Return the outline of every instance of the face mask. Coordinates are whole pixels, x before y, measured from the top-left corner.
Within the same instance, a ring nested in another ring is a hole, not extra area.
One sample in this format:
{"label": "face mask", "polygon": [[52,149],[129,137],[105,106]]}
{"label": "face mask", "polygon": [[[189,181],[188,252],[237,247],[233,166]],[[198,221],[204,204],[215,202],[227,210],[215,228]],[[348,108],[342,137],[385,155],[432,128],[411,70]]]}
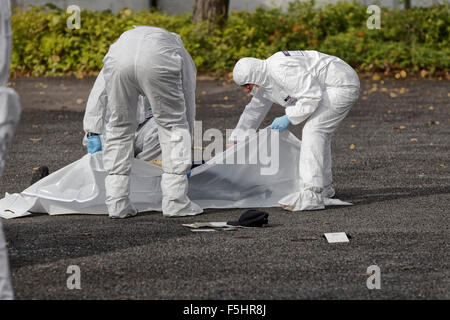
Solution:
{"label": "face mask", "polygon": [[259,88],[258,88],[255,86],[253,86],[252,90],[250,92],[251,95],[254,96],[257,94]]}

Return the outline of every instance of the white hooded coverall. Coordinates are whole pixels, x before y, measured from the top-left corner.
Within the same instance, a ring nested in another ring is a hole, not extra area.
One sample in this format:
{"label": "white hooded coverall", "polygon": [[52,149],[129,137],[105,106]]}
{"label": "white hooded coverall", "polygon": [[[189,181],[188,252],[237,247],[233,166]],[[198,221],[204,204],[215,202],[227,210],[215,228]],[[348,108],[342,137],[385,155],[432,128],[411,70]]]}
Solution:
{"label": "white hooded coverall", "polygon": [[[20,115],[20,104],[18,94],[12,89],[6,87],[10,65],[11,53],[11,44],[12,34],[10,22],[11,14],[9,0],[0,0],[0,177],[2,176],[4,165],[4,158],[7,147],[13,135],[16,126],[19,121]],[[1,221],[0,219],[0,300],[13,299],[13,291],[11,283],[6,244]]]}
{"label": "white hooded coverall", "polygon": [[359,97],[360,82],[356,73],[349,65],[339,58],[314,51],[285,51],[277,53],[265,60],[250,58],[240,59],[235,66],[233,73],[234,80],[238,85],[253,84],[259,85],[260,88],[252,90],[253,97],[241,116],[237,126],[230,137],[230,141],[238,141],[245,138],[245,132],[250,129],[256,130],[274,102],[286,108],[286,115],[292,124],[296,125],[306,120],[302,133],[302,141],[299,165],[300,183],[301,189],[282,198],[279,203],[286,209],[294,211],[324,209],[323,197],[331,197],[335,194],[332,187],[331,156],[331,138],[333,133]]}
{"label": "white hooded coverall", "polygon": [[[203,210],[187,197],[188,183],[186,174],[191,165],[191,143],[195,114],[196,69],[191,57],[184,47],[181,39],[178,35],[159,28],[143,26],[124,32],[110,48],[103,61],[104,65],[102,72],[105,83],[106,113],[105,142],[103,146],[103,162],[108,174],[105,180],[106,196],[106,203],[110,217],[123,217],[135,215],[136,210],[129,200],[131,163],[134,155],[134,143],[137,126],[137,108],[139,96],[148,97],[158,130],[158,135],[162,153],[162,163],[163,173],[161,183],[163,197],[162,202],[162,211],[165,216],[180,216],[200,214]],[[98,114],[91,117],[85,115],[84,128],[86,132],[102,133],[104,119]]]}
{"label": "white hooded coverall", "polygon": [[[149,100],[145,97],[140,95],[138,100],[137,109],[137,121],[138,127],[135,134],[134,145],[134,157],[147,161],[156,159],[160,156],[161,152],[158,136],[158,131]],[[107,99],[105,82],[102,70],[97,77],[88,99],[85,112],[84,123],[84,128],[86,132],[91,132],[99,134],[102,142],[105,142],[105,132],[106,124],[110,116],[107,112]],[[87,144],[87,139],[83,139],[83,143]]]}

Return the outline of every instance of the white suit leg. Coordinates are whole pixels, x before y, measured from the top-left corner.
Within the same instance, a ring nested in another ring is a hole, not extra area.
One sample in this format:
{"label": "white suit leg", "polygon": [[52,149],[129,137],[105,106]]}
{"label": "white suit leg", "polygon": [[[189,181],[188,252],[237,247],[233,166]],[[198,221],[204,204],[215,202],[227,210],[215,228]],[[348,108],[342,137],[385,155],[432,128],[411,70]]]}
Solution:
{"label": "white suit leg", "polygon": [[[2,176],[4,165],[4,158],[8,145],[12,138],[15,128],[19,121],[21,108],[20,107],[19,97],[13,89],[6,87],[9,72],[11,53],[11,43],[12,35],[10,21],[10,12],[9,1],[5,0],[0,0],[0,177]],[[8,255],[1,221],[0,222],[0,300],[13,300],[13,290],[11,282],[8,259]]]}
{"label": "white suit leg", "polygon": [[332,186],[332,159],[331,146],[331,142],[332,134],[326,141],[326,143],[324,151],[324,170],[323,183],[324,189],[322,192],[323,197],[325,197],[330,198],[334,196],[335,192],[334,188]]}
{"label": "white suit leg", "polygon": [[339,88],[333,87],[327,87],[323,92],[322,99],[318,108],[307,121],[303,129],[299,165],[301,185],[300,191],[289,195],[280,200],[280,204],[285,208],[292,211],[305,210],[315,210],[324,208],[323,198],[322,193],[326,187],[331,188],[332,179],[331,170],[331,139],[332,135],[340,123],[345,117],[359,96],[359,87],[353,86]]}
{"label": "white suit leg", "polygon": [[13,300],[13,291],[10,278],[7,249],[5,243],[5,239],[3,233],[2,224],[0,219],[0,300]]}
{"label": "white suit leg", "polygon": [[[20,106],[18,94],[13,89],[0,86],[0,178],[2,174],[4,166],[4,157],[6,153],[7,147],[12,138],[16,126],[20,117]],[[11,283],[8,260],[7,250],[3,233],[1,221],[0,222],[0,300],[8,300],[13,299],[13,291]]]}
{"label": "white suit leg", "polygon": [[129,56],[123,55],[123,51],[116,47],[110,51],[104,61],[104,74],[108,99],[107,107],[110,115],[105,131],[106,135],[103,157],[104,166],[109,175],[105,178],[106,200],[109,216],[113,218],[121,218],[136,215],[137,211],[129,199],[130,191],[130,176],[132,161],[134,154],[134,150],[133,146],[136,127],[136,110],[138,95],[135,83],[133,83],[134,75],[134,58]]}
{"label": "white suit leg", "polygon": [[138,70],[138,77],[141,87],[145,94],[150,100],[155,121],[158,127],[158,133],[162,154],[162,164],[163,172],[161,184],[163,198],[162,203],[163,216],[179,216],[194,215],[204,212],[201,208],[190,200],[187,195],[188,188],[187,173],[191,166],[191,136],[186,111],[186,106],[182,83],[182,76],[183,60],[176,46],[172,48],[166,47],[162,55],[155,44],[148,48],[149,57],[143,57],[152,63],[140,63],[143,67]]}
{"label": "white suit leg", "polygon": [[152,117],[142,124],[138,129],[135,136],[135,143],[134,147],[135,157],[147,161],[157,159],[161,154],[161,149],[158,136],[158,128],[154,118]]}

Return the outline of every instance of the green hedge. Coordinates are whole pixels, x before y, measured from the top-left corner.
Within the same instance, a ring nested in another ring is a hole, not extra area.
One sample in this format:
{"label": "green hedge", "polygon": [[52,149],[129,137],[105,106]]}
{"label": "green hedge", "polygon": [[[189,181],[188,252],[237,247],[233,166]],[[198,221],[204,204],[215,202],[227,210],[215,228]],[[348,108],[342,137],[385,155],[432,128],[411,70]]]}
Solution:
{"label": "green hedge", "polygon": [[107,11],[97,12],[86,10],[81,11],[81,30],[69,30],[66,25],[67,13],[55,7],[29,7],[23,10],[16,8],[12,20],[14,34],[11,75],[42,75],[87,74],[98,71],[102,66],[102,59],[111,44],[126,30],[136,25],[151,25],[161,27],[180,34],[188,51],[192,56],[200,72],[230,72],[238,59],[245,56],[265,58],[280,50],[311,49],[338,56],[362,71],[379,71],[400,69],[415,70],[425,69],[432,73],[436,71],[448,71],[450,64],[450,13],[448,4],[426,8],[414,8],[407,10],[392,10],[382,9],[381,30],[367,30],[366,21],[369,17],[363,4],[346,2],[318,7],[312,2],[292,2],[285,14],[279,9],[265,9],[259,8],[252,12],[243,11],[231,13],[225,26],[221,29],[207,24],[193,25],[191,13],[169,16],[158,12],[122,10],[116,14]]}

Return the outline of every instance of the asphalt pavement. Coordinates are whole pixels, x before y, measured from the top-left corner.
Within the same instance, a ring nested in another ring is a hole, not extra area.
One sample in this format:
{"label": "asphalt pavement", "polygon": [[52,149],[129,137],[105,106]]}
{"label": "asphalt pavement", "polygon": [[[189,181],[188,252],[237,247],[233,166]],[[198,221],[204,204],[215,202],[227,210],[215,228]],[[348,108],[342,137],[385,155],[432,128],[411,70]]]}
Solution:
{"label": "asphalt pavement", "polygon": [[[165,218],[158,212],[139,213],[137,217],[123,220],[112,220],[105,216],[70,215],[66,216],[37,215],[2,221],[8,245],[14,290],[17,299],[254,299],[450,299],[449,243],[450,183],[450,81],[390,79],[362,80],[361,97],[337,131],[332,143],[334,183],[337,198],[355,203],[349,207],[329,207],[325,210],[289,213],[279,208],[261,209],[269,212],[269,225],[265,228],[241,229],[237,231],[195,233],[184,227],[183,223],[236,220],[245,209],[207,210],[202,215],[184,218]],[[84,108],[94,78],[28,78],[12,79],[10,83],[20,94],[23,110],[21,121],[7,155],[5,171],[0,186],[0,194],[23,191],[29,184],[35,167],[47,164],[51,173],[82,157],[86,151],[81,144],[83,133],[82,123]],[[197,84],[197,119],[203,121],[203,132],[209,128],[233,129],[249,97],[230,81],[202,78]],[[68,266],[79,266],[81,274],[81,289],[67,289]],[[381,289],[367,289],[368,267],[374,265],[380,268]],[[345,232],[350,235],[350,243],[329,245],[322,235],[327,232]],[[274,117],[284,113],[281,107],[273,106],[262,126],[269,125]],[[301,139],[301,126],[290,126],[290,130]]]}

